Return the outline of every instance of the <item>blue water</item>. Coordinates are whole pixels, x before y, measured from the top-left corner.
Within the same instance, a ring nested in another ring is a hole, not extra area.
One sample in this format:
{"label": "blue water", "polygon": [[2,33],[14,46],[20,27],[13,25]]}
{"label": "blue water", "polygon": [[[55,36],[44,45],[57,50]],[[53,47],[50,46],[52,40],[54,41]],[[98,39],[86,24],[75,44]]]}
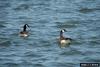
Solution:
{"label": "blue water", "polygon": [[[0,67],[79,67],[80,64],[78,63],[89,62],[95,62],[100,63],[100,0],[0,0]],[[64,36],[69,37],[73,39],[73,41],[70,45],[70,46],[64,48],[60,48],[58,45],[59,31],[64,28],[68,31],[64,33]],[[21,28],[24,24],[28,24],[30,27],[30,36],[26,38],[22,38],[18,35]]]}

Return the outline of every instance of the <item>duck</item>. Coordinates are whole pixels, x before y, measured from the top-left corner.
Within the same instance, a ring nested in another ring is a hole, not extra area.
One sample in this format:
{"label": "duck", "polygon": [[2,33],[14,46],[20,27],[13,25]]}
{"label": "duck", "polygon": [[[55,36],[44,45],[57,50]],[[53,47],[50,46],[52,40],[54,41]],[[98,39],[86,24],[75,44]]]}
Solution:
{"label": "duck", "polygon": [[60,35],[59,42],[61,45],[62,46],[64,47],[65,46],[71,43],[72,39],[70,38],[64,37],[63,33],[67,30],[63,29],[60,31]]}
{"label": "duck", "polygon": [[21,38],[22,37],[26,37],[30,34],[29,33],[26,29],[28,29],[26,28],[30,26],[28,24],[24,24],[23,29],[20,33]]}

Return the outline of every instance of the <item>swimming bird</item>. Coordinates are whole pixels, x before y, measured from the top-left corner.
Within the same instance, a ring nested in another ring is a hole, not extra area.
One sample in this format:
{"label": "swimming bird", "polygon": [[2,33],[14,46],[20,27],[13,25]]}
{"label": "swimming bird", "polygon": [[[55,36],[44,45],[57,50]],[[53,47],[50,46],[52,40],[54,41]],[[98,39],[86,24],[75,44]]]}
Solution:
{"label": "swimming bird", "polygon": [[59,42],[62,47],[63,47],[69,44],[70,44],[72,39],[71,38],[67,38],[63,36],[63,33],[67,30],[63,29],[60,31],[60,35]]}
{"label": "swimming bird", "polygon": [[26,37],[30,34],[29,33],[26,29],[28,29],[26,28],[30,26],[27,24],[26,23],[23,27],[23,29],[20,33],[20,36],[22,37]]}

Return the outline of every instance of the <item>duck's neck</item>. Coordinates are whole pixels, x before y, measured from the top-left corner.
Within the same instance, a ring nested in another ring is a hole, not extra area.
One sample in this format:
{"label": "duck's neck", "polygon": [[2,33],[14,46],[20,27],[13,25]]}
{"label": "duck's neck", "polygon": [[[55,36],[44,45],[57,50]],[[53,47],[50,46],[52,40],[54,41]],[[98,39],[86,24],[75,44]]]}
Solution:
{"label": "duck's neck", "polygon": [[23,31],[26,31],[26,25],[23,26]]}
{"label": "duck's neck", "polygon": [[63,38],[63,33],[64,32],[60,31],[60,38]]}

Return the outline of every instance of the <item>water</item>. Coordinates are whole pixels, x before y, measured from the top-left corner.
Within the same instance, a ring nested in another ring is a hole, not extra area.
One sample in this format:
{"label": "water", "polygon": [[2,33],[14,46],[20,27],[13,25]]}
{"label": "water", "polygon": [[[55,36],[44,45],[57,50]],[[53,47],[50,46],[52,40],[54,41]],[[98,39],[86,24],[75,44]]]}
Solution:
{"label": "water", "polygon": [[[0,0],[0,67],[79,67],[80,64],[78,63],[87,62],[100,62],[100,16],[100,0]],[[68,32],[67,31],[64,35],[73,39],[74,40],[71,44],[71,45],[65,48],[60,48],[58,45],[57,39],[59,36],[59,30],[63,28],[65,28]],[[18,36],[18,34],[22,26],[27,23],[30,27],[31,28],[30,35],[28,38],[22,38]]]}

